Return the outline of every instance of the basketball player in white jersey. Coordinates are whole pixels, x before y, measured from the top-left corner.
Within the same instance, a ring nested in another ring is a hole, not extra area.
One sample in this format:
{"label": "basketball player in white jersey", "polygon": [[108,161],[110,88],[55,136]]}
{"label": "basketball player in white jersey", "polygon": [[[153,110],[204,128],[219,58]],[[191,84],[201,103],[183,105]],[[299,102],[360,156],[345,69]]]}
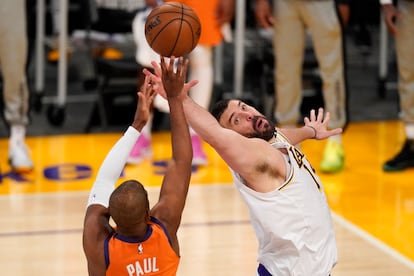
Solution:
{"label": "basketball player in white jersey", "polygon": [[[249,209],[252,224],[259,242],[258,257],[259,266],[257,271],[258,275],[299,275],[326,276],[330,274],[337,261],[337,250],[333,226],[330,212],[321,182],[303,153],[293,146],[306,139],[324,139],[341,133],[342,129],[327,130],[330,115],[321,109],[316,113],[312,110],[309,118],[305,118],[305,126],[297,129],[276,129],[274,124],[254,108],[238,100],[224,100],[215,105],[211,114],[192,100],[184,88],[182,98],[185,114],[188,122],[201,137],[212,146],[229,166],[233,174],[236,186]],[[160,83],[161,72],[158,63],[152,62],[156,75],[146,70],[145,74],[151,75],[152,81]],[[157,92],[163,94],[161,86]]]}

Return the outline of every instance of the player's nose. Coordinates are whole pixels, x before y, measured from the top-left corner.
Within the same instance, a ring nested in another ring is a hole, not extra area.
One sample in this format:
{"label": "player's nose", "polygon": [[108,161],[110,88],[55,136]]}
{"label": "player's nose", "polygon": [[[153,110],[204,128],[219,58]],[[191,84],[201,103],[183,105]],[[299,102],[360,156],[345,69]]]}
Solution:
{"label": "player's nose", "polygon": [[253,119],[253,115],[249,112],[243,112],[242,115],[245,119],[249,121]]}

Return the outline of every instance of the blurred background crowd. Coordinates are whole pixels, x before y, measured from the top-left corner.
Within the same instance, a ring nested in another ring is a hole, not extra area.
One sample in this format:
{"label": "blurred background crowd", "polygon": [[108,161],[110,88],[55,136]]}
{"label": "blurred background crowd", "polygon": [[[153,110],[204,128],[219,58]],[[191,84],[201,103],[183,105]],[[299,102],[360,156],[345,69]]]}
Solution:
{"label": "blurred background crowd", "polygon": [[[384,6],[395,8],[387,11],[389,17],[401,21],[413,14],[413,2],[408,0],[393,1],[365,0],[334,1],[330,0],[267,0],[245,1],[216,1],[215,16],[221,15],[220,27],[221,37],[213,42],[202,42],[192,54],[194,78],[209,76],[202,87],[204,98],[200,100],[205,107],[219,99],[235,95],[256,106],[262,113],[276,121],[282,127],[299,125],[310,109],[324,106],[332,115],[334,127],[345,127],[349,122],[398,119],[400,114],[410,121],[408,111],[413,109],[409,99],[400,107],[397,83],[399,78],[395,39],[387,29]],[[152,0],[6,0],[1,9],[4,22],[1,31],[3,38],[7,32],[16,38],[21,32],[26,42],[9,42],[21,45],[28,43],[16,58],[19,47],[11,45],[0,47],[0,52],[18,61],[20,73],[26,76],[16,80],[13,89],[5,78],[9,67],[4,58],[0,58],[2,70],[2,111],[4,127],[0,127],[0,137],[10,137],[9,160],[15,169],[30,170],[33,166],[24,144],[24,136],[113,131],[123,129],[135,108],[136,92],[142,80],[140,73],[153,57],[142,44],[143,37],[140,31],[148,12],[162,1]],[[332,143],[328,143],[320,166],[322,171],[333,172],[343,170],[344,154],[340,137],[334,137]],[[165,110],[159,104],[147,132],[169,129]],[[403,165],[391,163],[384,164],[384,170],[400,170],[414,165],[413,146],[407,143]],[[407,85],[402,95],[413,94],[413,88]],[[404,42],[409,56],[414,54],[409,42]],[[404,76],[413,77],[409,67],[405,66]],[[414,139],[414,131],[409,127],[406,137]],[[412,21],[407,20],[405,29],[412,30]],[[199,151],[201,164],[205,163],[203,153]],[[14,101],[14,107],[8,107],[7,101]],[[237,73],[239,69],[242,73],[241,84]],[[202,8],[209,1],[199,1]],[[11,7],[20,12],[14,14]],[[400,29],[400,38],[404,32]]]}

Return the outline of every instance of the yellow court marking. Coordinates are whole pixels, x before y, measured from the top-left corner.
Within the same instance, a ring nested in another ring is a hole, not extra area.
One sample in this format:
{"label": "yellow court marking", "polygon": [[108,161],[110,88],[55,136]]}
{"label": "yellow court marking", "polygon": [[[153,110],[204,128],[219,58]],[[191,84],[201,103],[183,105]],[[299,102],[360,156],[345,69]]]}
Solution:
{"label": "yellow court marking", "polygon": [[[382,171],[382,164],[398,152],[405,139],[401,122],[376,122],[374,123],[355,123],[350,125],[343,137],[346,165],[345,170],[337,174],[320,174],[332,210],[343,217],[409,258],[414,262],[414,168],[401,172],[387,173]],[[324,142],[312,141],[307,141],[302,144],[302,148],[317,170],[322,154]]]}
{"label": "yellow court marking", "polygon": [[[383,162],[398,152],[404,140],[403,128],[400,122],[372,122],[368,123],[352,123],[343,136],[346,157],[346,166],[343,172],[331,175],[319,173],[331,207],[334,212],[367,232],[413,261],[414,260],[414,169],[395,173],[384,173],[381,168]],[[69,135],[41,137],[29,137],[27,141],[31,149],[36,168],[32,173],[20,176],[11,174],[7,161],[7,139],[0,139],[1,173],[0,195],[64,191],[85,191],[90,189],[100,165],[109,150],[121,135],[120,133],[107,134]],[[135,178],[148,186],[160,186],[165,165],[171,154],[170,143],[170,134],[166,132],[153,133],[153,158],[137,166],[126,167],[121,179]],[[231,183],[232,179],[228,168],[218,155],[208,145],[204,144],[209,160],[209,166],[195,168],[191,179],[192,183],[204,185],[220,183]],[[317,171],[325,142],[309,140],[300,146]]]}
{"label": "yellow court marking", "polygon": [[[69,135],[40,137],[31,137],[27,139],[35,165],[34,172],[18,175],[11,172],[6,158],[2,158],[0,165],[2,170],[2,178],[0,186],[0,194],[13,194],[47,192],[88,190],[91,186],[101,163],[110,149],[120,137],[120,133],[107,134]],[[157,186],[161,184],[167,161],[171,158],[170,135],[167,131],[153,134],[152,141],[153,157],[136,166],[127,166],[122,175],[120,181],[129,178],[134,178],[149,186]],[[231,176],[227,166],[211,147],[204,145],[209,159],[209,165],[200,167],[194,167],[191,182],[199,184],[222,183],[231,183]],[[0,139],[0,146],[1,156],[7,157],[7,139]]]}

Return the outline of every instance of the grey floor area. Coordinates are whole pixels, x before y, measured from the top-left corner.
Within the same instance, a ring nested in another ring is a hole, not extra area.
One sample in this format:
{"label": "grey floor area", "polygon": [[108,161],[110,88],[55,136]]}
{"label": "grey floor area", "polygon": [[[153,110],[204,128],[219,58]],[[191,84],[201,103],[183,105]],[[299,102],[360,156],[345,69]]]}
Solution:
{"label": "grey floor area", "polygon": [[[131,116],[125,119],[123,106],[110,117],[119,117],[115,123],[111,123],[108,127],[102,128],[98,122],[87,128],[94,111],[95,100],[97,93],[97,89],[85,89],[84,78],[80,73],[85,67],[85,53],[79,54],[75,49],[69,60],[67,80],[66,100],[63,106],[64,119],[58,124],[50,123],[50,114],[51,106],[57,93],[58,65],[45,62],[45,87],[40,102],[30,112],[31,123],[28,127],[28,136],[54,135],[75,133],[94,132],[110,132],[123,130],[130,122]],[[399,104],[395,81],[395,61],[391,37],[388,57],[389,67],[388,83],[384,98],[378,94],[379,86],[379,66],[379,29],[372,26],[372,47],[364,48],[357,45],[351,36],[346,35],[346,55],[348,82],[348,105],[350,122],[392,120],[398,119]],[[257,39],[248,37],[245,41],[245,53],[244,88],[243,95],[259,104],[258,108],[266,113],[265,107],[261,105],[263,94],[267,97],[264,101],[268,104],[272,102],[272,92],[258,90],[252,78],[254,71],[264,63],[268,63],[268,59],[261,60],[258,56]],[[216,86],[213,101],[226,95],[231,97],[233,90],[234,45],[230,43],[223,46],[223,55],[220,79],[223,79]],[[154,125],[154,130],[168,128],[164,115],[157,115]],[[34,91],[34,67],[32,64],[29,68],[29,80],[31,88],[32,99],[36,97],[38,91]],[[0,124],[0,137],[7,137],[8,133],[6,123],[1,119]],[[304,102],[308,104],[318,104],[317,97],[310,95],[304,97]],[[271,73],[261,73],[260,79],[265,79],[265,83],[271,83],[272,79]],[[133,57],[134,51],[134,44],[129,44],[125,53]],[[131,108],[130,97],[119,101]],[[128,85],[130,89],[135,80],[131,79]],[[267,108],[267,114],[272,112],[268,110],[271,106]]]}

